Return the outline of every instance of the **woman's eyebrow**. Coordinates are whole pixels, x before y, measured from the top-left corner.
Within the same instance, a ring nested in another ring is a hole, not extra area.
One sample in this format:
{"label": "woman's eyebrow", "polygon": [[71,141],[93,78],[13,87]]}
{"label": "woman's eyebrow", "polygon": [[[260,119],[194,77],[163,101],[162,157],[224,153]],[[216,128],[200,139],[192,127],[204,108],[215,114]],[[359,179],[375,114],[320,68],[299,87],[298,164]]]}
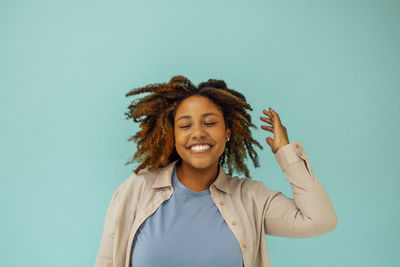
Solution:
{"label": "woman's eyebrow", "polygon": [[[202,114],[202,117],[211,116],[209,115],[214,115],[218,117],[219,117],[219,115],[215,113],[210,112]],[[180,116],[176,121],[181,120],[179,119],[191,118],[191,116],[189,115],[182,115],[184,116]]]}

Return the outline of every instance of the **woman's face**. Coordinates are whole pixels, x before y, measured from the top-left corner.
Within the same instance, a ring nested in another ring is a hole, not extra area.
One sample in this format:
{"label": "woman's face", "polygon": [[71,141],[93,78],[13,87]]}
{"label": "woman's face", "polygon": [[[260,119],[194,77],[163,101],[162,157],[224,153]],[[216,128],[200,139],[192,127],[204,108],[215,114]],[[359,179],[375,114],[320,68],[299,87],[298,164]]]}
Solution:
{"label": "woman's face", "polygon": [[187,98],[182,101],[175,112],[174,121],[174,131],[176,151],[182,159],[183,163],[199,169],[205,169],[218,164],[219,159],[225,148],[226,140],[230,135],[230,130],[225,128],[225,124],[222,111],[208,98],[203,96],[195,95]]}

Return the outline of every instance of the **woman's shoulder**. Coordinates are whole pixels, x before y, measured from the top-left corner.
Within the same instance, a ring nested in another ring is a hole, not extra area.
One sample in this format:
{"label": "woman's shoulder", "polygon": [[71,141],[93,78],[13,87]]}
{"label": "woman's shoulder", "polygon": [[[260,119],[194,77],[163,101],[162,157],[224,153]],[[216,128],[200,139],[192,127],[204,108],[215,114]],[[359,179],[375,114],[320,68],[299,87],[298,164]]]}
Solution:
{"label": "woman's shoulder", "polygon": [[227,179],[231,192],[240,193],[241,197],[245,196],[258,201],[264,201],[270,198],[274,195],[280,191],[273,190],[266,186],[262,181],[253,179],[246,177],[231,176],[228,174],[226,174]]}
{"label": "woman's shoulder", "polygon": [[260,186],[261,184],[264,185],[262,181],[251,179],[253,178],[245,177],[233,176],[225,172],[226,180],[230,187],[240,187],[245,190],[252,190]]}
{"label": "woman's shoulder", "polygon": [[161,170],[162,169],[152,169],[154,170],[146,169],[141,169],[137,174],[133,173],[126,178],[118,187],[116,190],[121,195],[131,195],[135,193],[142,192],[143,190],[151,188],[151,186],[154,182],[158,175]]}

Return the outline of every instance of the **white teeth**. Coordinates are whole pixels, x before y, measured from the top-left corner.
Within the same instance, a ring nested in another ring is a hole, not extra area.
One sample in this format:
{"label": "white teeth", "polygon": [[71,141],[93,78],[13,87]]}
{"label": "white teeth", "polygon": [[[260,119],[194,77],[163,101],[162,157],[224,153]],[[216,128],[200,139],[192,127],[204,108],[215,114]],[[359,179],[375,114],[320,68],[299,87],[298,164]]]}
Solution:
{"label": "white teeth", "polygon": [[191,149],[192,150],[198,151],[203,150],[210,148],[210,146],[208,145],[194,145],[196,146],[192,146]]}

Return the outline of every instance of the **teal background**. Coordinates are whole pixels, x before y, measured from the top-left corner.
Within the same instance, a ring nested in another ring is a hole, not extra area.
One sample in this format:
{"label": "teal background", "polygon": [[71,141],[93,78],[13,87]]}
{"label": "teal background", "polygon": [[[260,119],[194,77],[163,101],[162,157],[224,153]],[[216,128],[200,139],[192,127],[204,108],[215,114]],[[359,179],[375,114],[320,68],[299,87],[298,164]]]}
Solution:
{"label": "teal background", "polygon": [[[166,82],[176,74],[183,74],[197,84],[210,78],[223,79],[232,88],[245,94],[253,108],[253,121],[259,127],[262,123],[258,118],[263,108],[274,107],[287,129],[290,141],[300,141],[311,161],[311,167],[329,194],[338,216],[338,227],[330,234],[308,239],[294,239],[266,236],[272,266],[397,266],[400,210],[397,193],[400,185],[398,172],[400,96],[400,1],[310,1],[176,1],[0,1],[0,175],[1,181],[0,266],[92,266],[98,251],[106,210],[113,192],[131,173],[137,164],[123,165],[135,151],[135,145],[126,140],[139,129],[123,115],[132,99],[124,96],[130,89],[156,82]],[[265,148],[259,152],[261,168],[250,168],[253,179],[262,180],[266,186],[292,196],[291,188],[264,139],[271,134],[258,128],[252,134]]]}

